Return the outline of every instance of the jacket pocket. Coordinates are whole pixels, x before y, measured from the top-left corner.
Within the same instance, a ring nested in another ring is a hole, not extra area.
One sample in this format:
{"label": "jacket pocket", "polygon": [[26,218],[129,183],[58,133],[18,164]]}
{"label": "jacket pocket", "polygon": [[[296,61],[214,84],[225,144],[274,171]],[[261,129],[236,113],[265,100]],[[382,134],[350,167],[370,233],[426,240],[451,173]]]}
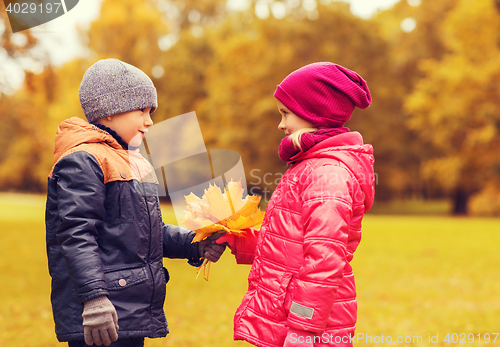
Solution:
{"label": "jacket pocket", "polygon": [[285,306],[287,297],[291,297],[291,293],[288,293],[289,285],[293,277],[293,273],[284,272],[280,278],[280,285],[278,295],[276,302],[276,306],[277,311],[280,316],[282,315],[287,316],[288,312]]}
{"label": "jacket pocket", "polygon": [[292,302],[292,298],[296,285],[297,281],[295,276],[295,278],[292,276],[290,280],[286,289],[284,298],[283,299],[283,307],[287,316],[289,312]]}
{"label": "jacket pocket", "polygon": [[280,286],[279,291],[281,305],[282,303],[283,305],[286,294],[287,294],[289,285],[293,277],[293,274],[291,273],[285,272],[281,277],[280,282]]}
{"label": "jacket pocket", "polygon": [[108,290],[120,290],[125,289],[129,287],[146,281],[147,277],[146,269],[143,267],[139,268],[125,269],[105,273],[105,277],[106,285]]}

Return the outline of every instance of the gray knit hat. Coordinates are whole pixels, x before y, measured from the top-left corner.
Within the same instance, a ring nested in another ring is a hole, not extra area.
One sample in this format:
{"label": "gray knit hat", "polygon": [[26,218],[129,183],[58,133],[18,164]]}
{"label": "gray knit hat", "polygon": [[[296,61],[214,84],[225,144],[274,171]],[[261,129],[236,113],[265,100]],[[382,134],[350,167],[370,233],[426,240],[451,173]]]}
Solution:
{"label": "gray knit hat", "polygon": [[79,90],[79,96],[81,105],[84,113],[89,123],[92,123],[101,118],[125,112],[152,107],[151,114],[158,107],[156,89],[151,79],[142,71],[136,67],[116,59],[105,59],[98,61],[89,68],[84,75]]}

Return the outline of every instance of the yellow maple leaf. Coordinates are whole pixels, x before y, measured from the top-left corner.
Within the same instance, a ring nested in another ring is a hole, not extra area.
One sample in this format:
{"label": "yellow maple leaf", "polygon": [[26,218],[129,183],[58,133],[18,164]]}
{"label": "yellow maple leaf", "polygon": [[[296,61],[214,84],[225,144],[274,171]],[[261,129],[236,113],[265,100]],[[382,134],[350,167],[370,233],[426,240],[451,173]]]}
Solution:
{"label": "yellow maple leaf", "polygon": [[227,224],[227,227],[234,233],[239,233],[243,232],[244,229],[247,229],[257,225],[261,223],[264,217],[264,212],[260,211],[258,211],[251,217],[245,217],[241,215],[235,220],[230,219]]}
{"label": "yellow maple leaf", "polygon": [[185,196],[185,199],[187,203],[196,202],[201,201],[199,200],[202,200],[193,193],[188,194],[190,195]]}
{"label": "yellow maple leaf", "polygon": [[214,222],[218,222],[232,215],[233,214],[231,208],[230,204],[226,196],[222,193],[221,189],[215,185],[210,185],[208,189],[206,190],[202,199],[205,203],[205,211],[208,217]]}
{"label": "yellow maple leaf", "polygon": [[261,198],[258,196],[247,196],[243,198],[244,190],[241,186],[241,180],[237,182],[232,181],[228,183],[223,192],[217,185],[210,184],[208,189],[205,189],[202,199],[192,193],[185,197],[187,208],[186,214],[179,222],[188,229],[194,230],[197,234],[193,240],[193,242],[201,241],[213,233],[219,231],[223,231],[236,234],[241,234],[244,229],[254,227],[262,223],[264,216],[264,212],[260,211],[258,206]]}
{"label": "yellow maple leaf", "polygon": [[229,182],[226,188],[224,195],[230,204],[231,205],[232,213],[233,214],[241,209],[245,204],[249,197],[243,198],[244,189],[241,186],[241,179],[237,182]]}
{"label": "yellow maple leaf", "polygon": [[223,225],[210,223],[211,222],[207,222],[207,224],[200,228],[196,230],[196,234],[192,241],[193,242],[198,242],[204,239],[214,233],[218,231],[223,231],[230,232],[230,229],[229,229]]}
{"label": "yellow maple leaf", "polygon": [[234,214],[231,217],[231,219],[235,220],[239,218],[240,216],[249,217],[251,216],[258,211],[259,211],[258,207],[261,198],[258,196],[247,196],[245,200],[246,200],[244,205]]}
{"label": "yellow maple leaf", "polygon": [[[243,199],[244,190],[241,185],[241,180],[237,182],[229,182],[223,192],[218,186],[210,184],[208,189],[205,189],[204,194],[201,198],[192,193],[185,197],[187,208],[185,216],[180,220],[180,224],[191,230],[195,230],[196,234],[192,242],[198,242],[206,238],[217,231],[224,231],[228,233],[238,235],[243,233],[245,229],[254,227],[262,223],[264,216],[264,212],[259,210],[260,197],[248,195]],[[207,258],[198,269],[198,276],[203,268],[205,280],[208,280],[208,276],[210,264]]]}

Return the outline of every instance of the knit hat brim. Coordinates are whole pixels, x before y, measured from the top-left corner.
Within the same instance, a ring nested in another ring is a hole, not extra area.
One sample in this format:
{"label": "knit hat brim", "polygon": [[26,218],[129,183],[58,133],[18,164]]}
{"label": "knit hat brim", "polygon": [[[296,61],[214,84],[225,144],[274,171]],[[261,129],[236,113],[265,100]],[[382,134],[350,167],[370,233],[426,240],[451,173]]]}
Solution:
{"label": "knit hat brim", "polygon": [[137,87],[124,90],[99,96],[93,99],[85,101],[81,104],[89,123],[92,123],[100,118],[122,113],[152,107],[151,114],[156,110],[157,104],[157,97],[156,88],[142,85]]}
{"label": "knit hat brim", "polygon": [[336,110],[337,113],[335,118],[333,117],[319,117],[302,108],[302,106],[279,85],[278,85],[274,94],[274,97],[280,101],[297,116],[305,120],[315,127],[318,128],[331,128],[342,127],[346,121],[350,119],[350,116],[355,107],[353,103],[351,108],[344,105],[343,109]]}

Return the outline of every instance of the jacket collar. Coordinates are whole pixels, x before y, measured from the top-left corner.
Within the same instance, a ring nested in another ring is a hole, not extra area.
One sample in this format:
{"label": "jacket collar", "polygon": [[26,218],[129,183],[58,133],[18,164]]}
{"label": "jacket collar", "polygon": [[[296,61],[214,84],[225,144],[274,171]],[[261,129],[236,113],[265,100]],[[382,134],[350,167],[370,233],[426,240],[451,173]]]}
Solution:
{"label": "jacket collar", "polygon": [[361,134],[357,132],[350,132],[334,136],[319,143],[309,149],[296,159],[296,165],[305,160],[315,158],[329,158],[343,163],[354,175],[357,179],[365,195],[365,208],[367,212],[373,204],[374,197],[374,193],[375,176],[373,170],[374,163],[373,148],[370,144],[364,144]]}
{"label": "jacket collar", "polygon": [[123,150],[123,146],[119,143],[117,139],[111,135],[108,131],[102,129],[78,117],[72,117],[61,122],[56,132],[54,154],[54,165],[64,153],[77,146],[84,143],[96,143],[103,142],[116,149]]}
{"label": "jacket collar", "polygon": [[114,130],[104,125],[100,124],[92,124],[95,126],[102,130],[103,130],[109,133],[124,149],[128,150],[132,150],[132,151],[137,149],[140,147],[137,147],[131,146],[124,141]]}

